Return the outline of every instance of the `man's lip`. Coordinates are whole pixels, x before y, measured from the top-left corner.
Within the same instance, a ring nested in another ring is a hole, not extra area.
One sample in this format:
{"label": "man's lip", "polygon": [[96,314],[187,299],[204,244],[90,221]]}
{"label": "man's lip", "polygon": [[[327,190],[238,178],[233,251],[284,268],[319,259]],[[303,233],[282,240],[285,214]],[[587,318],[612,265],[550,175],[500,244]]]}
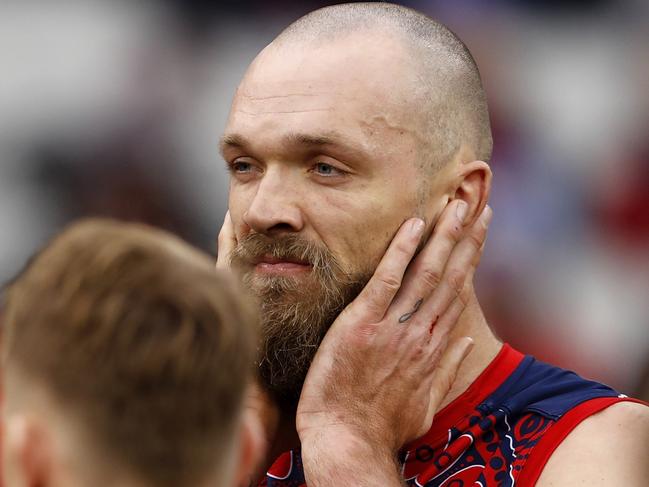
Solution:
{"label": "man's lip", "polygon": [[309,265],[301,264],[290,262],[283,261],[276,263],[261,262],[255,265],[255,272],[262,274],[290,276],[301,275],[306,272],[308,272],[313,268]]}
{"label": "man's lip", "polygon": [[308,262],[296,259],[290,258],[278,258],[271,256],[265,255],[258,258],[253,262],[256,264],[272,264],[270,265],[279,264],[293,264],[305,266],[309,266],[312,265]]}

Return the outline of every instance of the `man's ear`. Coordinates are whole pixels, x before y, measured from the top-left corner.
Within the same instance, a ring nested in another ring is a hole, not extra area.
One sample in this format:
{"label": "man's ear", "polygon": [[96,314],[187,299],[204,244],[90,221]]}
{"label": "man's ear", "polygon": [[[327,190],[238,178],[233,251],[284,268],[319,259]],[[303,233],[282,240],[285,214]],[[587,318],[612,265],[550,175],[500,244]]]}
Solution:
{"label": "man's ear", "polygon": [[468,205],[468,209],[464,224],[466,226],[472,225],[482,212],[488,202],[492,181],[492,173],[489,165],[483,161],[476,160],[459,165],[458,183],[454,198],[464,200]]}
{"label": "man's ear", "polygon": [[256,412],[246,407],[243,413],[243,417],[240,436],[238,462],[235,479],[237,486],[247,486],[251,484],[251,479],[258,474],[257,470],[266,453],[265,450],[266,446],[263,433],[263,427],[260,418],[256,416]]}
{"label": "man's ear", "polygon": [[5,422],[3,434],[4,434],[5,478],[8,486],[31,487],[46,487],[51,484],[52,462],[52,448],[46,433],[35,422],[24,416],[12,416]]}

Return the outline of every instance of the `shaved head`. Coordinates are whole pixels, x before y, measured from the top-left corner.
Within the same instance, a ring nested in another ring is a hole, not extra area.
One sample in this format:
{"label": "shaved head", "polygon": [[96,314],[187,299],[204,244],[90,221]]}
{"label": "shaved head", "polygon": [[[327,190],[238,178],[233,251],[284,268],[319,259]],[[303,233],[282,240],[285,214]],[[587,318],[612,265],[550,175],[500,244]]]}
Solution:
{"label": "shaved head", "polygon": [[412,215],[423,218],[429,235],[443,208],[455,197],[469,200],[476,218],[487,199],[491,175],[488,165],[492,144],[486,101],[477,67],[465,45],[443,25],[411,9],[385,3],[358,3],[332,6],[311,13],[294,22],[254,59],[236,92],[220,148],[231,174],[229,208],[239,248],[237,266],[247,284],[262,302],[262,378],[267,389],[288,402],[297,403],[304,379],[322,338],[340,311],[354,298],[372,274],[399,226]]}
{"label": "shaved head", "polygon": [[418,110],[413,116],[422,117],[421,123],[425,125],[427,137],[422,146],[422,167],[437,169],[453,158],[462,147],[470,151],[469,157],[485,161],[490,161],[493,145],[486,98],[476,62],[466,46],[450,29],[433,19],[415,10],[395,4],[366,2],[335,5],[314,11],[295,21],[276,38],[272,45],[279,48],[297,44],[316,46],[356,34],[387,36],[404,45],[411,56],[411,67],[418,86],[413,88],[412,94],[416,99]]}

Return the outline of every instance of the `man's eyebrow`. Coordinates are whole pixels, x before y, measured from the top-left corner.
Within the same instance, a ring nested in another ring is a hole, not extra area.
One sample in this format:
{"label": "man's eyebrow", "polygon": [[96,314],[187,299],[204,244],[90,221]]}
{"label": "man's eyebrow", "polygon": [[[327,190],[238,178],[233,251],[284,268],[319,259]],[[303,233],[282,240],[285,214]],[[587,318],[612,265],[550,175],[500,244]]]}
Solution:
{"label": "man's eyebrow", "polygon": [[285,136],[286,141],[292,144],[315,146],[332,145],[336,145],[336,138],[326,135],[314,135],[299,133],[292,133]]}
{"label": "man's eyebrow", "polygon": [[246,139],[242,136],[238,134],[226,134],[220,138],[219,148],[222,155],[227,147],[244,148],[248,146]]}
{"label": "man's eyebrow", "polygon": [[354,143],[342,134],[337,132],[329,132],[324,134],[292,133],[286,135],[285,140],[288,144],[308,148],[320,148],[324,146],[329,146],[340,150],[344,153],[361,158],[365,156],[362,146]]}
{"label": "man's eyebrow", "polygon": [[[282,136],[286,145],[311,149],[326,146],[334,147],[350,155],[361,157],[365,155],[363,149],[352,143],[343,134],[336,132],[329,132],[322,134],[313,134],[296,132],[292,132]],[[250,151],[252,148],[250,142],[242,134],[233,133],[225,134],[221,139],[219,144],[221,155],[228,148],[236,148]]]}

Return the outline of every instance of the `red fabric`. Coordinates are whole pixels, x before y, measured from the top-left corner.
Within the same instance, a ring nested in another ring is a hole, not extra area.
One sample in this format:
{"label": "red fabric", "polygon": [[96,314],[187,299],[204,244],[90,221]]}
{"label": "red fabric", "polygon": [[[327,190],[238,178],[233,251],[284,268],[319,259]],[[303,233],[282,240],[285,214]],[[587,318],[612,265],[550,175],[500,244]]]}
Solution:
{"label": "red fabric", "polygon": [[508,344],[504,344],[498,354],[469,387],[469,388],[435,415],[432,428],[422,437],[405,446],[403,450],[413,450],[422,444],[436,444],[441,440],[445,440],[451,427],[456,426],[461,423],[463,419],[475,414],[475,406],[483,401],[494,392],[519,365],[525,356],[513,348]]}
{"label": "red fabric", "polygon": [[543,435],[527,460],[525,468],[519,478],[519,486],[534,486],[541,474],[551,456],[562,442],[581,422],[595,414],[604,410],[612,405],[624,402],[632,402],[647,405],[649,405],[639,400],[626,397],[610,397],[606,398],[599,398],[586,401],[565,414]]}

